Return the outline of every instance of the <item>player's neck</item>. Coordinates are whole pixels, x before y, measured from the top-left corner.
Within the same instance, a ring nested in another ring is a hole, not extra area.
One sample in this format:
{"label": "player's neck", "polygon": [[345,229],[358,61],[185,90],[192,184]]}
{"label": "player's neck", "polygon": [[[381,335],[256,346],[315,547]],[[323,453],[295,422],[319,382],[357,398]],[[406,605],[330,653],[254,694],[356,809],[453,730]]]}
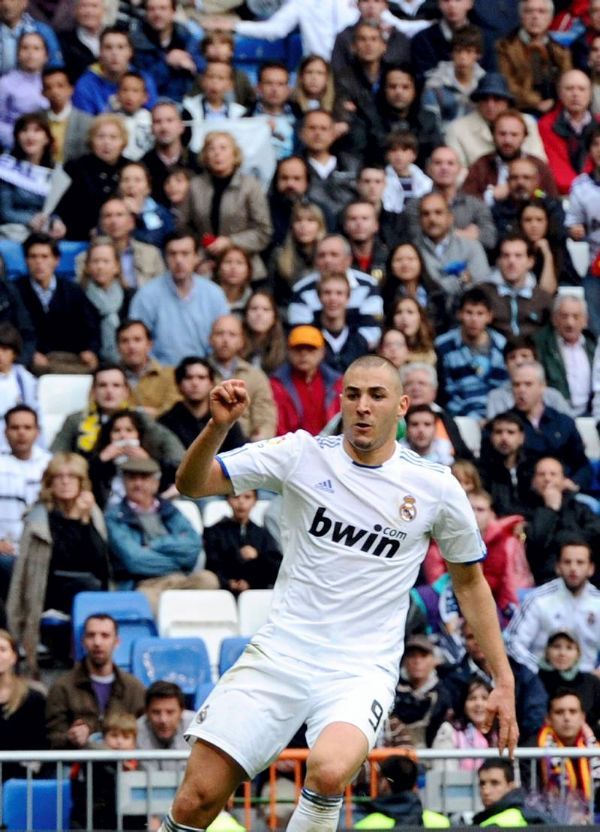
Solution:
{"label": "player's neck", "polygon": [[361,450],[354,447],[347,438],[344,438],[343,443],[344,450],[353,460],[361,465],[368,466],[380,466],[392,457],[396,449],[396,443],[395,438],[392,438],[383,445],[373,450]]}

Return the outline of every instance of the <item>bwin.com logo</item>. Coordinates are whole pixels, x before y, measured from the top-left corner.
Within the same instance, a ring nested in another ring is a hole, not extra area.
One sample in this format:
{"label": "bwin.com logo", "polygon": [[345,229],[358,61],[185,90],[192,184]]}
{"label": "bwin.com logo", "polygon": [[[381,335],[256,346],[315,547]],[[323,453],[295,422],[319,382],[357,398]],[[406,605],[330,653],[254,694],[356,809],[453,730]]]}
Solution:
{"label": "bwin.com logo", "polygon": [[400,548],[402,540],[407,536],[405,532],[389,527],[383,527],[378,524],[374,525],[372,530],[358,528],[353,525],[335,521],[327,516],[325,507],[319,506],[313,518],[307,533],[319,538],[328,538],[335,542],[378,557],[392,558]]}

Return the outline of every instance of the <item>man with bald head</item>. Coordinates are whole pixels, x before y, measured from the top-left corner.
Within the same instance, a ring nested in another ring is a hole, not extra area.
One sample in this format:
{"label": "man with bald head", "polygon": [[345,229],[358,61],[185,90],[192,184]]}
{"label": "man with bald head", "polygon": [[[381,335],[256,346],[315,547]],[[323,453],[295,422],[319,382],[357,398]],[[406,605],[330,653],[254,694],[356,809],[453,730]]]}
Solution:
{"label": "man with bald head", "polygon": [[578,174],[592,170],[592,164],[588,154],[589,136],[598,122],[590,110],[591,96],[591,81],[581,70],[570,70],[561,76],[558,86],[559,106],[539,120],[539,130],[548,158],[548,162],[556,181],[560,194],[567,194],[573,181]]}

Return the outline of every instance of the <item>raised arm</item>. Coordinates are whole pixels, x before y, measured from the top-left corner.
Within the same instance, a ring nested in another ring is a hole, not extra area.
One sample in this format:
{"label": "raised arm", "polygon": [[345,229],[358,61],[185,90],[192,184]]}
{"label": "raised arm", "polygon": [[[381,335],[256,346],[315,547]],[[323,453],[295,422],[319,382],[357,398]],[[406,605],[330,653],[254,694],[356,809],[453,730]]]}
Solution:
{"label": "raised arm", "polygon": [[447,562],[447,564],[456,597],[465,618],[471,627],[491,669],[495,685],[487,705],[487,722],[486,731],[490,729],[495,718],[499,721],[499,751],[508,748],[511,757],[518,742],[519,733],[515,712],[515,683],[505,650],[498,622],[496,607],[491,591],[479,564],[460,564]]}
{"label": "raised arm", "polygon": [[176,486],[182,494],[195,498],[207,496],[232,494],[233,490],[230,482],[215,458],[230,428],[249,407],[249,397],[244,380],[230,379],[214,387],[210,394],[210,406],[211,418],[206,426],[188,449],[177,471],[176,478]]}

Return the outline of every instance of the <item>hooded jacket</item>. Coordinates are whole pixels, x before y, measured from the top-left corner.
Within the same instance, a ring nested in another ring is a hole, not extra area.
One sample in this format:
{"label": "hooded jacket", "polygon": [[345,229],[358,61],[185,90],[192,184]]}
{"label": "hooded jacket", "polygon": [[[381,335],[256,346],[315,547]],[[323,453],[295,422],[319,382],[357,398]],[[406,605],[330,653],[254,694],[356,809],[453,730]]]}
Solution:
{"label": "hooded jacket", "polygon": [[525,793],[518,787],[509,792],[502,798],[487,808],[475,814],[473,818],[473,825],[488,826],[500,826],[513,827],[533,825],[546,825],[552,823],[549,818],[534,808],[525,805]]}

